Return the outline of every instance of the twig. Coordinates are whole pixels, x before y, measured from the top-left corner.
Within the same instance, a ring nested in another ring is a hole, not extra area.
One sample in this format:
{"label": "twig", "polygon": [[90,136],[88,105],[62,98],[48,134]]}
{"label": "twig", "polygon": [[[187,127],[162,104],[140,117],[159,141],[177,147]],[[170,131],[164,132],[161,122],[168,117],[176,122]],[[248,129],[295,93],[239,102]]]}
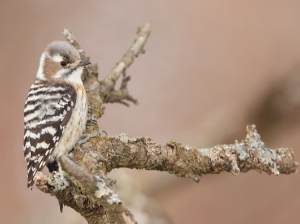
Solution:
{"label": "twig", "polygon": [[138,100],[132,97],[129,92],[127,87],[127,83],[129,82],[131,77],[126,75],[124,71],[122,82],[119,90],[111,90],[105,97],[105,103],[113,103],[117,102],[129,107],[129,104],[125,101],[123,100],[127,100],[134,103],[134,104],[138,105]]}
{"label": "twig", "polygon": [[151,29],[149,24],[144,25],[138,29],[136,38],[133,45],[130,48],[123,56],[121,60],[117,63],[110,73],[101,81],[101,94],[105,96],[106,95],[115,87],[116,82],[127,68],[133,63],[135,58],[139,56],[141,53],[145,53],[146,52],[144,48],[145,45],[149,36],[150,36]]}
{"label": "twig", "polygon": [[74,46],[78,51],[80,55],[82,61],[83,60],[88,60],[88,59],[85,55],[85,53],[77,41],[73,33],[67,29],[64,29],[63,32],[63,34],[68,42]]}

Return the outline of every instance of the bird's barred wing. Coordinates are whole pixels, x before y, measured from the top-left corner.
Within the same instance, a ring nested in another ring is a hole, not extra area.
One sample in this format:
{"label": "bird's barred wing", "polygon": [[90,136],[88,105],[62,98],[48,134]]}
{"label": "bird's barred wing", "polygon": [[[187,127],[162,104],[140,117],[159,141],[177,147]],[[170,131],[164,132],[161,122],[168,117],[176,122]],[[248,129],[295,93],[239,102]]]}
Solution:
{"label": "bird's barred wing", "polygon": [[53,83],[38,80],[32,85],[28,95],[24,110],[24,154],[27,165],[28,188],[32,189],[34,182],[34,178],[37,171],[41,171],[46,164],[58,143],[71,116],[76,103],[76,91],[72,86],[67,84]]}

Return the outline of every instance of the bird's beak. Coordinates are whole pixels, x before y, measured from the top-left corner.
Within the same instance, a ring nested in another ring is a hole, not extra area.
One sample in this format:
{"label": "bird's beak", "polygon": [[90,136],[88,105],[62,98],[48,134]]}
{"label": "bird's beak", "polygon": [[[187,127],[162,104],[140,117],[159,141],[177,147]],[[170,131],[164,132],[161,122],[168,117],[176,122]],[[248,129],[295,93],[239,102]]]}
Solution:
{"label": "bird's beak", "polygon": [[84,61],[80,61],[79,65],[77,66],[85,66],[91,64],[91,62]]}

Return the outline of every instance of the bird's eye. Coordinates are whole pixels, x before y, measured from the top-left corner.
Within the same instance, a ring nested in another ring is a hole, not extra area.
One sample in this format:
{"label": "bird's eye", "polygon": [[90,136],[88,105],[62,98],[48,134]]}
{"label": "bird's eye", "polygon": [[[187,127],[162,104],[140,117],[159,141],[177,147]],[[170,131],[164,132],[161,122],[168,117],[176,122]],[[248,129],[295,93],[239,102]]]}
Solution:
{"label": "bird's eye", "polygon": [[62,61],[60,62],[61,66],[66,66],[66,62],[64,61]]}

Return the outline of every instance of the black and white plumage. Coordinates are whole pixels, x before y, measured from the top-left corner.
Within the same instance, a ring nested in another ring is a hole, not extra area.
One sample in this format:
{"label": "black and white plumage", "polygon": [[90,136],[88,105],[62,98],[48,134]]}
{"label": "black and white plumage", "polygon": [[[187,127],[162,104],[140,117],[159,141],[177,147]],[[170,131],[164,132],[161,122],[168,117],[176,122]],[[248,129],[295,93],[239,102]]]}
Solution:
{"label": "black and white plumage", "polygon": [[[31,87],[25,106],[24,113],[24,122],[25,126],[24,135],[24,155],[27,162],[28,182],[28,188],[32,188],[33,184],[33,180],[36,172],[41,170],[47,162],[51,162],[55,159],[54,155],[58,153],[57,151],[54,153],[55,148],[57,148],[58,143],[64,132],[66,125],[69,121],[76,103],[76,90],[70,85],[57,83],[50,83],[43,81],[37,80]],[[51,172],[55,170],[50,170]]]}
{"label": "black and white plumage", "polygon": [[60,154],[66,154],[71,151],[85,129],[86,124],[87,106],[87,96],[81,80],[81,76],[84,66],[90,63],[81,61],[78,51],[71,45],[66,42],[52,42],[46,49],[41,58],[39,68],[34,82],[30,90],[25,104],[24,113],[24,154],[27,164],[28,188],[32,189],[34,182],[36,172],[42,170],[46,164],[50,172],[59,170],[55,159]]}

